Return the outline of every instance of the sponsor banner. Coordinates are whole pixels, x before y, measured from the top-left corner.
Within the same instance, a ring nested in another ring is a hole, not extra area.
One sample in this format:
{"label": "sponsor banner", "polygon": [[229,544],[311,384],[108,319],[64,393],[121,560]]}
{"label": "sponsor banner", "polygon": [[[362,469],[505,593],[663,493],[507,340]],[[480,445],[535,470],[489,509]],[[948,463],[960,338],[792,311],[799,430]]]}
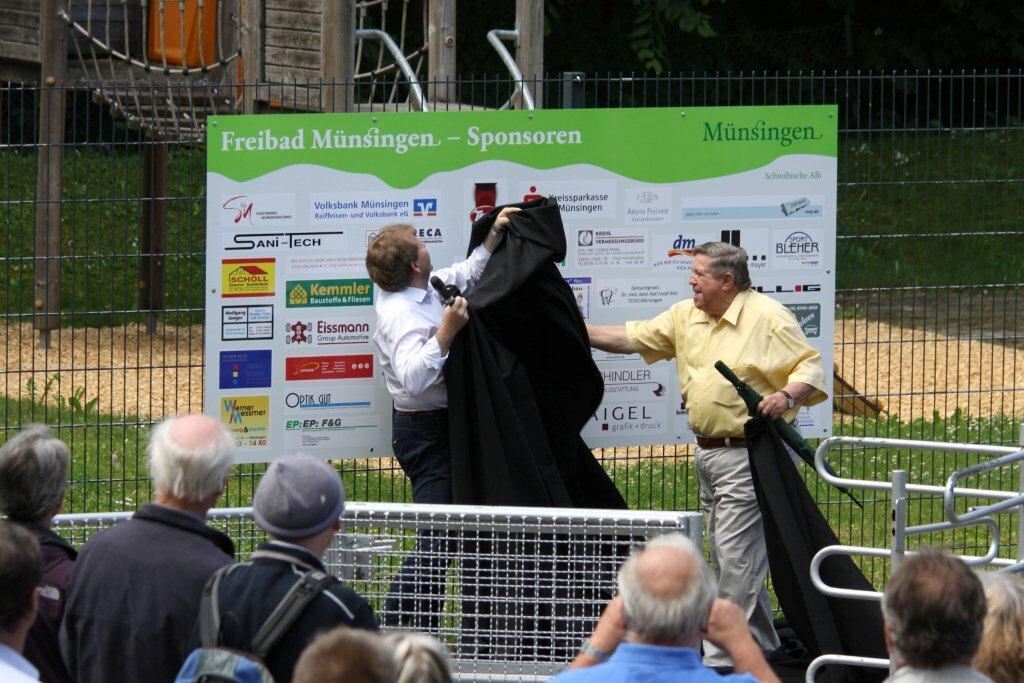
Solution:
{"label": "sponsor banner", "polygon": [[237,448],[252,449],[264,449],[268,447],[270,409],[268,396],[224,396],[219,399],[220,417],[222,423],[234,437]]}
{"label": "sponsor banner", "polygon": [[814,220],[822,218],[824,211],[824,197],[816,195],[776,195],[769,196],[683,197],[681,213],[683,221],[718,221],[759,220],[763,219],[791,221]]}
{"label": "sponsor banner", "polygon": [[369,344],[371,340],[371,322],[364,320],[343,318],[321,319],[287,320],[284,325],[284,342],[299,347],[305,345],[328,346],[341,346],[357,344]]}
{"label": "sponsor banner", "polygon": [[373,282],[368,278],[352,278],[348,279],[336,279],[287,281],[286,290],[287,296],[286,307],[291,308],[318,307],[369,306],[373,304]]}
{"label": "sponsor banner", "polygon": [[220,216],[220,227],[291,227],[295,221],[295,195],[290,193],[265,193],[263,194],[245,194],[223,195]]}
{"label": "sponsor banner", "polygon": [[780,270],[814,269],[820,268],[822,263],[821,248],[823,239],[821,231],[809,228],[805,230],[776,230],[772,232],[774,241],[773,258],[773,267]]}
{"label": "sponsor banner", "polygon": [[392,192],[344,192],[314,193],[310,195],[310,224],[319,226],[370,225],[384,225],[395,222],[415,222],[423,220],[435,220],[439,218],[439,199],[437,193],[421,191],[414,193]]}
{"label": "sponsor banner", "polygon": [[285,359],[285,379],[289,381],[310,380],[351,379],[373,378],[373,354],[357,354],[350,355],[289,357]]}
{"label": "sponsor banner", "polygon": [[271,251],[276,252],[306,250],[338,250],[346,248],[345,232],[341,230],[327,231],[318,231],[300,230],[289,232],[257,233],[225,233],[222,237],[222,246],[225,251]]}
{"label": "sponsor banner", "polygon": [[656,401],[660,399],[671,399],[673,392],[677,392],[674,380],[674,369],[670,364],[638,365],[634,363],[601,363],[599,366],[605,386],[605,403],[636,403],[640,401]]}
{"label": "sponsor banner", "polygon": [[625,222],[631,225],[657,225],[669,223],[672,219],[671,210],[672,194],[670,188],[657,186],[637,187],[626,188],[623,195]]}
{"label": "sponsor banner", "polygon": [[239,350],[220,352],[219,370],[219,389],[240,389],[270,387],[272,383],[272,352],[268,350]]}
{"label": "sponsor banner", "polygon": [[586,438],[589,434],[614,436],[623,435],[638,435],[662,432],[669,427],[669,404],[662,402],[645,402],[647,403],[601,404],[580,434]]}
{"label": "sponsor banner", "polygon": [[520,183],[521,201],[528,201],[541,197],[550,197],[558,202],[563,222],[583,221],[591,223],[603,220],[617,220],[617,214],[615,194],[617,189],[614,182],[596,180],[567,182],[563,181],[547,181],[536,183]]}
{"label": "sponsor banner", "polygon": [[590,300],[591,294],[592,278],[588,277],[569,277],[565,279],[573,293],[578,307],[585,321],[590,318]]}
{"label": "sponsor banner", "polygon": [[248,259],[221,259],[221,296],[225,298],[275,296],[275,258],[252,258]]}
{"label": "sponsor banner", "polygon": [[[391,453],[390,402],[382,373],[374,366],[375,288],[365,268],[365,252],[384,226],[403,222],[430,250],[432,263],[441,268],[465,258],[473,221],[503,205],[550,196],[560,205],[566,247],[556,262],[584,319],[597,325],[652,318],[692,295],[693,250],[704,242],[723,241],[746,250],[752,285],[790,307],[827,367],[831,365],[834,316],[837,107],[824,106],[688,107],[474,112],[304,114],[214,117],[207,129],[205,362],[204,407],[210,415],[225,410],[222,400],[265,391],[267,443],[238,451],[237,460],[252,462],[282,453],[286,446],[329,457],[358,458]],[[637,355],[592,351],[607,388],[599,414],[587,425],[588,441],[595,447],[686,442],[692,439],[673,361],[644,365]],[[831,405],[826,402],[801,412],[809,438],[827,436],[832,426]],[[313,418],[340,422],[290,423]]]}
{"label": "sponsor banner", "polygon": [[358,447],[365,449],[369,454],[380,439],[380,419],[378,415],[368,414],[364,415],[342,415],[330,417],[298,417],[286,419],[284,423],[284,449],[330,449],[336,452],[340,449]]}
{"label": "sponsor banner", "polygon": [[372,386],[333,384],[329,385],[318,385],[315,391],[304,387],[295,387],[284,395],[284,403],[286,410],[286,417],[320,411],[373,412],[375,407],[375,392]]}
{"label": "sponsor banner", "polygon": [[221,341],[268,340],[273,339],[273,305],[235,305],[235,306],[221,306]]}
{"label": "sponsor banner", "polygon": [[808,339],[817,338],[821,336],[821,305],[817,303],[788,303],[784,304],[794,315],[803,332]]}
{"label": "sponsor banner", "polygon": [[647,253],[648,235],[642,229],[606,229],[582,228],[576,230],[577,255],[576,266],[582,269],[595,269],[637,267],[645,267],[647,263]]}
{"label": "sponsor banner", "polygon": [[682,299],[692,296],[692,291],[687,282],[679,278],[674,279],[644,280],[601,280],[596,288],[597,304],[600,309],[633,308],[648,308],[653,307],[666,308]]}

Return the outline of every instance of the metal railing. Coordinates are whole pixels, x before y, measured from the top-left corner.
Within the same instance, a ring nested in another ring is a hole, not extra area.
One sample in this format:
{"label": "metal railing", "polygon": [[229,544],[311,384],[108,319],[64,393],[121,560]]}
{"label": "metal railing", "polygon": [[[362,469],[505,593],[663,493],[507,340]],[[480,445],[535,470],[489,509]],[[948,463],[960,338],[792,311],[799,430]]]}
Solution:
{"label": "metal railing", "polygon": [[[344,533],[338,535],[324,557],[327,570],[345,581],[372,604],[380,622],[388,628],[407,628],[435,635],[449,646],[458,677],[467,680],[545,680],[568,665],[583,638],[590,634],[605,604],[614,594],[617,571],[631,546],[652,536],[673,532],[686,534],[700,547],[703,516],[695,513],[533,508],[348,503],[343,518]],[[236,558],[245,559],[266,537],[253,521],[251,508],[211,509],[206,522],[232,536],[237,546]],[[53,529],[75,545],[81,545],[95,532],[129,518],[132,513],[58,515]]]}
{"label": "metal railing", "polygon": [[[962,480],[998,469],[1013,466],[1024,460],[1024,435],[1020,449],[997,446],[889,439],[849,437],[834,437],[823,441],[815,452],[815,468],[819,476],[831,484],[849,489],[889,491],[891,496],[892,522],[891,547],[885,548],[845,545],[828,546],[818,551],[811,561],[810,572],[813,585],[826,596],[842,598],[881,601],[883,592],[846,589],[826,584],[821,575],[822,564],[829,557],[840,555],[860,556],[888,559],[893,572],[905,556],[914,552],[907,545],[908,538],[950,532],[971,527],[984,527],[988,534],[988,547],[983,555],[956,555],[970,566],[996,566],[1001,571],[1021,571],[1024,567],[1020,530],[1024,528],[1024,478],[1019,492],[957,486]],[[997,456],[991,460],[958,469],[950,475],[945,486],[909,483],[906,470],[893,470],[890,481],[845,478],[831,474],[826,466],[826,456],[835,448],[841,445],[896,449],[911,449]],[[944,521],[908,525],[908,507],[911,493],[925,497],[942,497]],[[845,655],[827,654],[814,659],[806,673],[806,682],[813,683],[818,670],[828,665],[886,668],[890,666],[890,660]],[[1000,527],[996,514],[1016,511],[1017,521],[1016,559],[1000,557]],[[996,502],[973,506],[964,513],[957,513],[957,499],[992,500]]]}

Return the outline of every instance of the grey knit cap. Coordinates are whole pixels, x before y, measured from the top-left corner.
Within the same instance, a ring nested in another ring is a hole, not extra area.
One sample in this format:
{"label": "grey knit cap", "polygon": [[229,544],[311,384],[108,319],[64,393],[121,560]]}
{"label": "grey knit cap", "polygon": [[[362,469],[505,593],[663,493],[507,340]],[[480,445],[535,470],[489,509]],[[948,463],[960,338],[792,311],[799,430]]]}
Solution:
{"label": "grey knit cap", "polygon": [[329,527],[340,517],[344,510],[344,490],[339,474],[325,462],[306,454],[280,456],[269,465],[254,494],[253,509],[255,520],[262,529],[279,538],[299,540],[315,536]]}

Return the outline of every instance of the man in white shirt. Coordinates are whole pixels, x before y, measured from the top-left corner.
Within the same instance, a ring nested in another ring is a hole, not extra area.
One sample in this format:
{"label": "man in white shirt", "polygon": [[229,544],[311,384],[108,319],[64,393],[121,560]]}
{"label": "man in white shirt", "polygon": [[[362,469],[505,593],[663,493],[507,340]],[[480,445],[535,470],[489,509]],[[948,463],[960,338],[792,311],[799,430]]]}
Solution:
{"label": "man in white shirt", "polygon": [[36,618],[38,602],[38,586],[42,578],[43,562],[39,543],[32,534],[6,521],[0,521],[0,598],[0,681],[7,683],[16,683],[39,680],[39,671],[22,656],[27,634]]}
{"label": "man in white shirt", "polygon": [[[440,295],[429,283],[435,277],[467,294],[472,290],[509,223],[509,215],[520,210],[514,206],[501,210],[486,240],[465,260],[433,272],[429,252],[408,224],[385,227],[369,246],[365,262],[369,275],[381,290],[376,301],[377,323],[373,338],[378,348],[380,365],[394,402],[392,443],[395,456],[412,483],[414,503],[451,504],[452,494],[446,388],[442,371],[454,338],[468,321],[468,302],[461,295],[446,307]],[[446,548],[426,531],[418,538],[417,551],[409,557],[395,580],[381,615],[384,623],[436,627],[444,592],[447,561],[442,559]]]}

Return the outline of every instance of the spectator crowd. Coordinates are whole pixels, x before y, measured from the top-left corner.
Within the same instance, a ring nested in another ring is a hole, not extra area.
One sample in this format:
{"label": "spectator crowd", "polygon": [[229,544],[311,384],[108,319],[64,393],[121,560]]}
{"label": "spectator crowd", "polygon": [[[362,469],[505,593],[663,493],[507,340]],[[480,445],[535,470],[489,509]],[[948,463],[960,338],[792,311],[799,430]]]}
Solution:
{"label": "spectator crowd", "polygon": [[[154,496],[129,519],[95,535],[78,551],[50,528],[63,503],[69,465],[69,448],[41,425],[28,426],[0,448],[0,580],[0,681],[160,682],[217,680],[294,681],[298,683],[450,681],[451,674],[444,646],[432,637],[403,630],[381,634],[370,604],[324,568],[323,558],[339,528],[346,500],[339,474],[324,462],[306,455],[286,455],[270,463],[253,496],[253,515],[268,539],[244,562],[235,562],[233,540],[206,524],[205,517],[223,491],[231,466],[232,438],[216,420],[201,414],[164,420],[151,434],[147,454]],[[558,683],[597,681],[778,681],[737,605],[716,596],[714,576],[693,542],[680,534],[654,538],[624,561],[618,575],[618,592]],[[958,681],[1007,683],[1024,680],[1024,582],[1010,573],[977,574],[961,560],[940,551],[925,549],[905,557],[884,591],[882,609],[894,683]],[[734,671],[725,673],[703,665],[701,651],[708,643],[730,656]]]}

